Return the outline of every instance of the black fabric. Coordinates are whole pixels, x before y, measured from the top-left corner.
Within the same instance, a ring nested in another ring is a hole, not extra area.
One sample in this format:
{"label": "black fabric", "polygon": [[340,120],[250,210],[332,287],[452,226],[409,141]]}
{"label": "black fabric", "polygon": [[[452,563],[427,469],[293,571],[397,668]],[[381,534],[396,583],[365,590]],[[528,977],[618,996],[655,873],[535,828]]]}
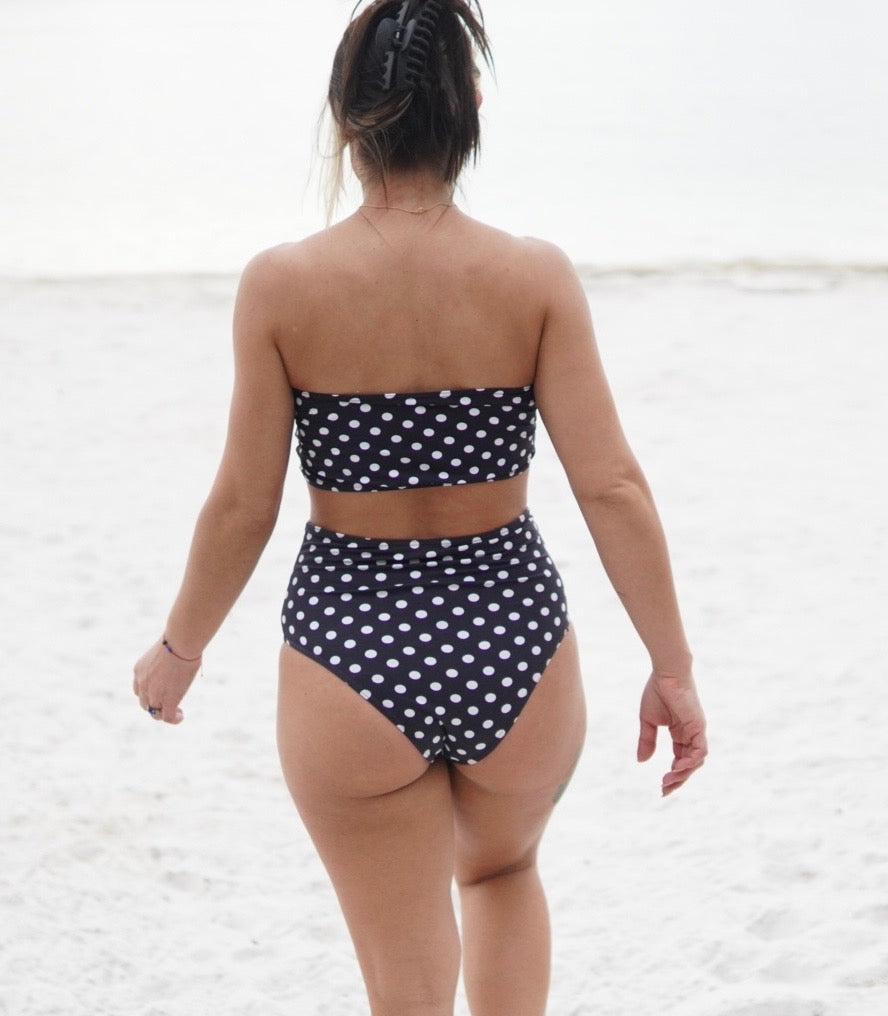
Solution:
{"label": "black fabric", "polygon": [[282,625],[285,643],[328,669],[393,722],[425,758],[472,764],[487,756],[510,730],[567,630],[568,617],[562,582],[528,510],[509,523],[487,533],[439,539],[379,540],[336,533],[309,523],[283,606]]}
{"label": "black fabric", "polygon": [[316,393],[294,389],[297,448],[303,474],[311,485],[333,491],[382,491],[494,481],[515,476],[527,469],[534,454],[536,407],[532,386],[496,388],[480,388],[413,393],[357,394]]}

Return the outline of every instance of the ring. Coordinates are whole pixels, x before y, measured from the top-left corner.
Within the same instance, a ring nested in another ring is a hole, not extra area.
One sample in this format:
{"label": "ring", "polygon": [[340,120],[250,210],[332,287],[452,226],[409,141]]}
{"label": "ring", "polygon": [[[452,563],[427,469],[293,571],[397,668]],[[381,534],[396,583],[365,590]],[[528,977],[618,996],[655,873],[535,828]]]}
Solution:
{"label": "ring", "polygon": [[148,714],[153,717],[156,717],[160,715],[162,711],[161,707],[153,707],[149,706],[147,709]]}

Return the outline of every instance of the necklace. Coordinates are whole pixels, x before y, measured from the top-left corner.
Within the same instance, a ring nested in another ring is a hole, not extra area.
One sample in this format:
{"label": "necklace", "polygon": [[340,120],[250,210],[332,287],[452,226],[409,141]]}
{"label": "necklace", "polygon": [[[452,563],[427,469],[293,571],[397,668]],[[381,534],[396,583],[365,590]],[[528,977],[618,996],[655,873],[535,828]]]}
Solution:
{"label": "necklace", "polygon": [[397,211],[413,215],[422,215],[436,208],[441,207],[448,208],[453,206],[454,202],[438,202],[438,203],[415,209],[410,209],[396,206],[386,205],[376,205],[364,203],[358,207],[362,208],[380,210],[390,210]]}

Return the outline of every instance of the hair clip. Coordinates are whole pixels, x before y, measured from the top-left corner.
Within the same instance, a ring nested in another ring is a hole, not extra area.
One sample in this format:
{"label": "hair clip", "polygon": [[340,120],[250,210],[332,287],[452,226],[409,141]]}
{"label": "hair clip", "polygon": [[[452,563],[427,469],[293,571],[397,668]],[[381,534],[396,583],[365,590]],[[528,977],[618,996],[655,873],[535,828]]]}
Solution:
{"label": "hair clip", "polygon": [[427,0],[417,14],[415,28],[412,34],[411,46],[398,64],[398,87],[415,87],[425,70],[434,40],[434,35],[441,12],[441,7],[437,0]]}
{"label": "hair clip", "polygon": [[397,18],[385,18],[378,25],[376,36],[376,46],[383,54],[382,90],[387,92],[395,85],[399,88],[414,88],[425,69],[441,9],[437,0],[426,0],[415,17],[405,21],[410,0],[403,0]]}
{"label": "hair clip", "polygon": [[[405,24],[406,15],[410,0],[404,0],[399,10],[397,18],[385,18],[378,25],[376,35],[376,47],[383,52],[382,91],[389,91],[392,86],[392,80],[397,68],[399,54],[403,53],[410,44],[417,24],[415,17]],[[398,80],[402,75],[398,74]]]}

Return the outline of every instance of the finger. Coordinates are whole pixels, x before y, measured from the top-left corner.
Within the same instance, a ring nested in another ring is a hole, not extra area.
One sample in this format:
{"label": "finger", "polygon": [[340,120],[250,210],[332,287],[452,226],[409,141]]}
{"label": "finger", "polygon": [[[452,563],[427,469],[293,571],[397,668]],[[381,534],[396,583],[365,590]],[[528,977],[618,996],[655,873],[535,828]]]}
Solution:
{"label": "finger", "polygon": [[703,766],[704,758],[702,755],[695,758],[688,757],[674,761],[672,768],[662,779],[662,794],[666,796],[684,784],[696,770]]}
{"label": "finger", "polygon": [[685,763],[689,761],[695,766],[702,764],[706,757],[708,750],[704,734],[700,734],[692,736],[689,741],[683,742],[673,741],[674,755],[673,770],[678,762]]}
{"label": "finger", "polygon": [[666,774],[663,778],[661,786],[662,792],[665,796],[684,785],[696,769],[691,769],[680,773],[670,772]]}
{"label": "finger", "polygon": [[668,784],[664,781],[661,791],[661,797],[667,797],[673,793],[682,786],[685,781],[683,780],[679,782]]}
{"label": "finger", "polygon": [[663,778],[662,785],[662,792],[663,796],[667,796],[685,784],[698,767],[678,774],[673,773],[669,773]]}
{"label": "finger", "polygon": [[648,761],[654,753],[656,745],[657,731],[657,726],[642,719],[640,722],[640,733],[637,748],[637,760],[640,762]]}
{"label": "finger", "polygon": [[180,724],[184,718],[184,712],[176,705],[168,705],[163,708],[161,716],[164,722],[172,724]]}

